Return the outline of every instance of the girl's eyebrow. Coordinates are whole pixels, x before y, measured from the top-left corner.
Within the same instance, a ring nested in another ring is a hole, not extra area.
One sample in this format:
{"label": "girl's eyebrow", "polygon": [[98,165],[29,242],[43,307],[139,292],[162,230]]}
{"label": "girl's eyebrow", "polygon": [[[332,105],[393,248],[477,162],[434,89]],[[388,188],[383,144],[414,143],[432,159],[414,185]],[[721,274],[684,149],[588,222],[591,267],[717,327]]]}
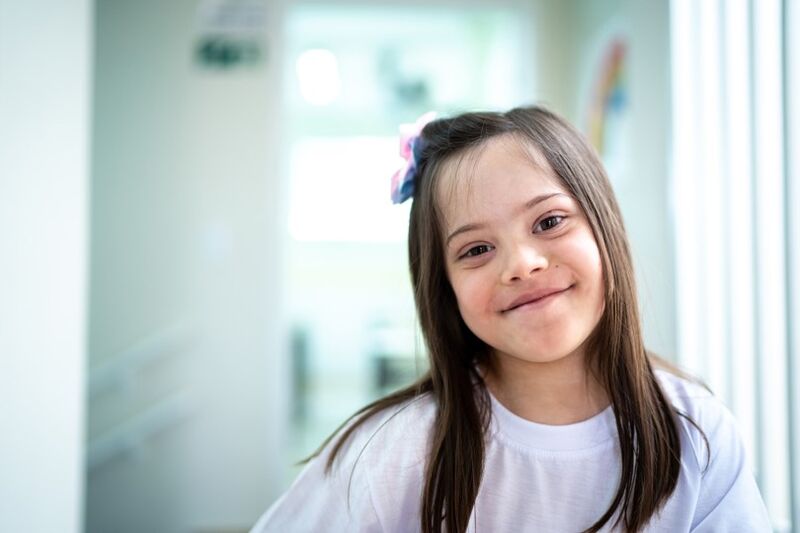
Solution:
{"label": "girl's eyebrow", "polygon": [[[523,212],[546,200],[556,196],[564,196],[569,197],[568,195],[562,192],[554,192],[539,195],[528,201],[519,209],[519,212]],[[484,223],[470,223],[460,227],[451,233],[446,240],[446,246],[448,246],[453,238],[460,234],[484,228],[487,225]]]}

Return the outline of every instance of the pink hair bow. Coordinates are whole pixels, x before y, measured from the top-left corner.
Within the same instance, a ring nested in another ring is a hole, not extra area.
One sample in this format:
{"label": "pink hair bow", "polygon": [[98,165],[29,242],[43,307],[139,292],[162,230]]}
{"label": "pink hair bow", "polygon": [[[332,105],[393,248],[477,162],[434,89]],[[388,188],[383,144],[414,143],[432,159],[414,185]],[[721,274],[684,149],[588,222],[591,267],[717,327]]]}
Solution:
{"label": "pink hair bow", "polygon": [[400,129],[400,154],[407,162],[392,176],[391,187],[391,198],[393,203],[398,204],[403,202],[414,194],[414,182],[416,177],[418,161],[421,151],[420,135],[423,128],[436,117],[436,113],[432,111],[420,116],[414,124],[401,124]]}

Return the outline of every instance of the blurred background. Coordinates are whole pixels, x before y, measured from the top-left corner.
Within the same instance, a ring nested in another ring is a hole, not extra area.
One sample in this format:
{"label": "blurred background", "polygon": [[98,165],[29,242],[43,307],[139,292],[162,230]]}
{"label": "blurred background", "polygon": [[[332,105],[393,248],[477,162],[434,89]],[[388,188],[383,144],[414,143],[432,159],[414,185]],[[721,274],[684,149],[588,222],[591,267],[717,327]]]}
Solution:
{"label": "blurred background", "polygon": [[585,132],[604,159],[623,210],[635,257],[646,341],[651,349],[706,380],[737,418],[776,532],[800,531],[800,101],[800,4],[791,0],[438,0],[434,2],[242,0],[0,0],[0,532],[245,532],[291,482],[304,458],[349,415],[369,401],[410,381],[425,370],[425,353],[416,328],[405,246],[408,207],[389,204],[389,177],[399,166],[397,127],[430,110],[446,113],[538,103],[557,111]]}

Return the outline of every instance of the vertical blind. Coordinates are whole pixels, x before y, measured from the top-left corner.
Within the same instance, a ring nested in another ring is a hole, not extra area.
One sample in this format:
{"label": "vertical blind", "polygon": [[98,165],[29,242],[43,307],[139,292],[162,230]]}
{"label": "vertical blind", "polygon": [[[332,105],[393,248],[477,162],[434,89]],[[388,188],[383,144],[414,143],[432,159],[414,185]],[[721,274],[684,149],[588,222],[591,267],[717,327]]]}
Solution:
{"label": "vertical blind", "polygon": [[705,380],[736,416],[775,531],[800,529],[798,418],[800,414],[798,367],[798,278],[800,250],[798,164],[789,141],[797,140],[798,112],[791,95],[797,92],[798,45],[789,28],[799,28],[796,2],[771,0],[672,0],[671,5],[672,77],[672,205],[676,256],[679,364]]}

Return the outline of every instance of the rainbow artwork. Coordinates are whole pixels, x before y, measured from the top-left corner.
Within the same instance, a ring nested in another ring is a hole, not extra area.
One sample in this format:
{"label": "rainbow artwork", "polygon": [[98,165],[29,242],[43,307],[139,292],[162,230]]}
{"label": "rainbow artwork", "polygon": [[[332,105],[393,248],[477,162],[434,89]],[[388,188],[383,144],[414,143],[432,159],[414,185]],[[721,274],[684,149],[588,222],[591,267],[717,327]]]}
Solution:
{"label": "rainbow artwork", "polygon": [[619,115],[625,107],[627,102],[627,89],[625,85],[625,66],[627,50],[627,45],[622,39],[616,38],[610,43],[603,57],[601,67],[594,85],[592,99],[588,111],[588,124],[587,130],[589,139],[600,155],[605,155],[607,129],[610,115]]}

